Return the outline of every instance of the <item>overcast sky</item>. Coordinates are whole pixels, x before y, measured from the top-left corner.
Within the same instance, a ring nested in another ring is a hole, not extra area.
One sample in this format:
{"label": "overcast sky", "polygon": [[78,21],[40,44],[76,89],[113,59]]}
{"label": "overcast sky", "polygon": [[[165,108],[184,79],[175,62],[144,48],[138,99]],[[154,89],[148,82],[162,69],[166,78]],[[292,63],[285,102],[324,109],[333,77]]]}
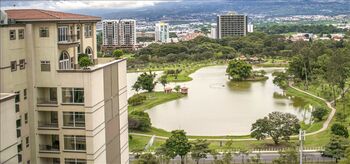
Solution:
{"label": "overcast sky", "polygon": [[159,3],[163,3],[171,1],[180,1],[178,0],[127,0],[129,1],[121,0],[90,0],[86,1],[66,0],[43,1],[36,1],[18,0],[12,1],[14,0],[0,0],[0,3],[1,9],[9,9],[32,8],[36,8],[52,10],[63,10],[86,9],[96,9],[103,8],[108,9],[113,8],[117,9],[138,8],[155,5]]}

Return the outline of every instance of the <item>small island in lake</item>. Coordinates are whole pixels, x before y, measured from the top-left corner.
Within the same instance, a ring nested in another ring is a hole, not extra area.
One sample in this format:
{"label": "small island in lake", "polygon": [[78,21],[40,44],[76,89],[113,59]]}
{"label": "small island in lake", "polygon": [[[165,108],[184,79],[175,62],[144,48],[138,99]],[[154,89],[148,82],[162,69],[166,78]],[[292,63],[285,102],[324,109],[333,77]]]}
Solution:
{"label": "small island in lake", "polygon": [[226,72],[228,75],[230,80],[233,81],[263,81],[268,79],[268,77],[264,75],[267,73],[263,70],[255,71],[253,71],[252,65],[242,60],[233,60],[231,61],[230,61],[226,70]]}

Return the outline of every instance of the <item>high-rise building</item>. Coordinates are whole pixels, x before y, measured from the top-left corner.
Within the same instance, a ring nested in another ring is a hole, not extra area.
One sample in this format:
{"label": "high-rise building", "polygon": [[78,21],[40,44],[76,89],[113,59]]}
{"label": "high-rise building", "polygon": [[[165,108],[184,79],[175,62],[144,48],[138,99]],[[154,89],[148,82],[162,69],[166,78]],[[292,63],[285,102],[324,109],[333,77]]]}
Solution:
{"label": "high-rise building", "polygon": [[117,20],[105,20],[103,21],[102,22],[102,37],[103,35],[102,45],[107,46],[118,46],[119,44],[118,33],[119,21]]}
{"label": "high-rise building", "polygon": [[102,47],[102,51],[109,53],[115,49],[121,48],[124,49],[135,49],[136,43],[136,21],[134,20],[126,20],[121,19],[123,20],[103,20],[102,23],[102,40],[103,42]]}
{"label": "high-rise building", "polygon": [[216,27],[212,26],[210,32],[210,38],[215,39],[217,39],[217,30],[216,26],[214,26]]}
{"label": "high-rise building", "polygon": [[[24,163],[62,164],[67,163],[129,163],[128,153],[128,138],[126,80],[126,60],[105,59],[97,58],[96,31],[96,22],[101,21],[100,17],[89,16],[37,9],[17,9],[15,10],[6,10],[9,23],[0,25],[0,55],[1,59],[0,68],[0,93],[16,93],[14,102],[16,115],[16,134],[18,157],[18,161]],[[78,61],[81,54],[89,57],[93,65],[84,68],[80,68]],[[1,108],[1,110],[14,110]]]}
{"label": "high-rise building", "polygon": [[155,41],[158,42],[164,43],[168,43],[169,39],[169,25],[168,23],[160,22],[158,23],[156,23],[155,28]]}
{"label": "high-rise building", "polygon": [[228,13],[230,14],[222,15],[218,15],[217,18],[217,37],[220,39],[225,37],[234,36],[245,36],[247,33],[247,27],[248,17],[245,15],[240,15],[232,13]]}
{"label": "high-rise building", "polygon": [[250,33],[254,32],[254,25],[252,24],[248,24],[248,33]]}
{"label": "high-rise building", "polygon": [[3,164],[14,164],[19,163],[18,161],[18,157],[17,152],[18,154],[17,145],[17,132],[16,123],[19,123],[16,121],[15,100],[15,95],[17,94],[11,93],[0,93],[0,162]]}
{"label": "high-rise building", "polygon": [[123,20],[123,19],[119,21],[119,42],[121,47],[129,47],[134,48],[136,43],[136,21],[134,20]]}

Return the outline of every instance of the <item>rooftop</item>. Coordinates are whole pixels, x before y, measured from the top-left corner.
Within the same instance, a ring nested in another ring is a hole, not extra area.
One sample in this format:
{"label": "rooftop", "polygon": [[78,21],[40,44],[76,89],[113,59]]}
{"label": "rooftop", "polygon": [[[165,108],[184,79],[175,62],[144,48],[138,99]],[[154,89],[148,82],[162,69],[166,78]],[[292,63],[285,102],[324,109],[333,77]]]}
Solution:
{"label": "rooftop", "polygon": [[71,20],[83,20],[96,21],[100,21],[101,17],[92,16],[77,14],[68,13],[55,11],[46,10],[38,9],[13,9],[4,11],[7,13],[9,19],[13,19],[17,21],[52,21]]}

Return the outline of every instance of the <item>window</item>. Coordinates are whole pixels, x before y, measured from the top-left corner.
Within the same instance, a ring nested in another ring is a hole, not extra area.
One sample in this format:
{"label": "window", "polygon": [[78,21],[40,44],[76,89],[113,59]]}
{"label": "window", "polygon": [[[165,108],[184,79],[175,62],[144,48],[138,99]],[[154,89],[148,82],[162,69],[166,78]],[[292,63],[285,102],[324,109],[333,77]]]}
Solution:
{"label": "window", "polygon": [[20,100],[20,91],[15,92],[16,96],[15,97],[15,103],[18,103]]}
{"label": "window", "polygon": [[10,36],[10,40],[15,40],[16,38],[16,30],[10,30],[9,34]]}
{"label": "window", "polygon": [[59,59],[59,69],[64,70],[70,69],[71,67],[70,57],[67,51],[62,51]]}
{"label": "window", "polygon": [[16,122],[16,128],[20,128],[21,126],[21,119],[17,119]]}
{"label": "window", "polygon": [[17,102],[15,105],[15,111],[18,112],[19,112],[20,108],[19,104]]}
{"label": "window", "polygon": [[80,159],[66,158],[65,160],[65,164],[86,164],[87,163],[85,159]]}
{"label": "window", "polygon": [[29,147],[29,137],[26,137],[26,147]]}
{"label": "window", "polygon": [[77,48],[78,55],[79,53],[80,55],[81,51],[80,43]]}
{"label": "window", "polygon": [[25,124],[29,123],[28,122],[28,113],[25,113],[24,118],[25,116]]}
{"label": "window", "polygon": [[27,89],[25,89],[23,90],[24,98],[25,99],[27,99]]}
{"label": "window", "polygon": [[11,70],[12,72],[17,70],[17,61],[11,61]]}
{"label": "window", "polygon": [[78,41],[80,38],[80,25],[77,26],[77,32],[76,30],[77,36]]}
{"label": "window", "polygon": [[61,42],[67,42],[68,40],[69,35],[68,35],[69,33],[68,26],[62,26],[58,27],[58,41]]}
{"label": "window", "polygon": [[92,58],[92,51],[91,47],[87,47],[85,50],[85,54],[87,54],[91,60]]}
{"label": "window", "polygon": [[85,113],[81,112],[63,112],[63,120],[64,126],[71,127],[85,127]]}
{"label": "window", "polygon": [[22,162],[22,154],[18,154],[18,161],[19,163]]}
{"label": "window", "polygon": [[25,69],[25,59],[21,59],[22,60],[19,60],[20,67],[21,71],[23,69]]}
{"label": "window", "polygon": [[86,138],[87,137],[83,136],[68,135],[64,136],[64,148],[65,150],[80,151],[85,151],[86,149]]}
{"label": "window", "polygon": [[18,129],[16,129],[17,138],[21,137],[21,131],[19,127]]}
{"label": "window", "polygon": [[92,35],[92,25],[90,24],[85,24],[84,34],[86,38],[93,36]]}
{"label": "window", "polygon": [[84,103],[84,89],[82,88],[62,88],[62,99],[63,103],[76,103],[80,104]]}
{"label": "window", "polygon": [[18,153],[22,151],[22,143],[17,145],[17,149]]}
{"label": "window", "polygon": [[27,160],[27,164],[30,164],[30,160]]}
{"label": "window", "polygon": [[48,27],[40,27],[39,32],[40,37],[49,37],[49,31]]}
{"label": "window", "polygon": [[50,72],[50,61],[41,61],[41,71],[44,72]]}
{"label": "window", "polygon": [[18,38],[20,39],[24,39],[24,29],[19,29],[18,32]]}

